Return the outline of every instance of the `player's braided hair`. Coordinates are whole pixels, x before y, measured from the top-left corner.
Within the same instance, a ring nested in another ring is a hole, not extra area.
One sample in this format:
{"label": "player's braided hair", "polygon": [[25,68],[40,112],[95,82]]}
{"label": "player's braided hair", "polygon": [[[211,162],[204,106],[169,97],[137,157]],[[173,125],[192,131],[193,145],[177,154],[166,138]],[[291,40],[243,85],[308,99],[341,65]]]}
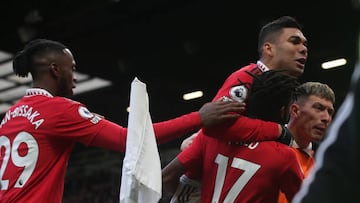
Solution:
{"label": "player's braided hair", "polygon": [[58,53],[63,52],[63,50],[67,47],[59,42],[54,41],[45,39],[37,39],[30,42],[25,46],[23,50],[19,51],[15,56],[13,60],[13,69],[16,75],[20,76],[21,77],[27,77],[29,72],[33,74],[35,70],[35,67],[41,64],[37,64],[37,59],[41,57],[45,57],[47,53],[48,54],[56,52]]}
{"label": "player's braided hair", "polygon": [[287,109],[294,90],[299,84],[296,78],[294,77],[283,74],[281,71],[270,70],[263,73],[264,74],[256,75],[248,72],[254,79],[247,100],[247,108],[246,115],[250,117],[264,120],[271,121],[283,124],[287,121],[287,110],[283,116],[280,112],[283,107]]}

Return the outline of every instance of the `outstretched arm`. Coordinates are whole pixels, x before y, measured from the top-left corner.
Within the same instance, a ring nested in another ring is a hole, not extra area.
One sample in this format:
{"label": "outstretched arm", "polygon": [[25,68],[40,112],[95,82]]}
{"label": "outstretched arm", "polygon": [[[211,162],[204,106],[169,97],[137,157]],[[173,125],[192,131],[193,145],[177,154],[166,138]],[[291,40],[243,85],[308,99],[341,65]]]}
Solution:
{"label": "outstretched arm", "polygon": [[251,142],[258,141],[263,141],[278,140],[282,132],[282,128],[279,124],[272,122],[265,121],[257,119],[253,119],[245,116],[240,116],[237,120],[214,127],[204,127],[203,130],[204,134],[208,136],[231,141]]}
{"label": "outstretched arm", "polygon": [[158,143],[164,143],[173,140],[189,133],[193,131],[199,130],[201,127],[205,126],[209,127],[213,126],[217,126],[228,122],[232,122],[238,118],[240,114],[244,109],[244,103],[225,101],[216,101],[212,102],[209,102],[203,105],[198,112],[193,112],[173,119],[153,124],[156,138]]}

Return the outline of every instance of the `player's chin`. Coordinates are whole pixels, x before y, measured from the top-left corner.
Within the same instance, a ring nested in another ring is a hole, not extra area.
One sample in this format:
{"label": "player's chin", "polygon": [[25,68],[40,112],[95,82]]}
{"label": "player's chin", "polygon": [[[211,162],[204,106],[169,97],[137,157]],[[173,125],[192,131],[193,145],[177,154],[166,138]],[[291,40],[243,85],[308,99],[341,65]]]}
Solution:
{"label": "player's chin", "polygon": [[299,72],[303,73],[305,68],[305,64],[304,63],[296,62],[296,70]]}
{"label": "player's chin", "polygon": [[321,142],[324,138],[325,137],[325,133],[319,132],[315,132],[317,133],[314,133],[312,137],[313,137],[313,141],[317,142]]}

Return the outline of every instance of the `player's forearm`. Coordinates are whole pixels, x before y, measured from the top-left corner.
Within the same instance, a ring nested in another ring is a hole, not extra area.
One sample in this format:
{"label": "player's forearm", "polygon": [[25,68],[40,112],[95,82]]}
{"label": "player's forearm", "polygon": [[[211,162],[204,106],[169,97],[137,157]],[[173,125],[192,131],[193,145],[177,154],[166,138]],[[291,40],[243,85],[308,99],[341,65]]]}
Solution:
{"label": "player's forearm", "polygon": [[173,160],[166,166],[162,169],[162,174],[163,192],[165,193],[169,193],[173,194],[176,190],[177,187],[179,183],[179,179],[181,175],[185,173],[186,169],[185,168],[177,158],[176,158]]}
{"label": "player's forearm", "polygon": [[234,122],[230,124],[226,125],[219,126],[215,128],[202,128],[205,135],[231,141],[247,142],[262,141],[277,140],[281,134],[282,130],[281,126],[277,123],[265,121],[257,119],[254,119],[243,116],[241,116]]}

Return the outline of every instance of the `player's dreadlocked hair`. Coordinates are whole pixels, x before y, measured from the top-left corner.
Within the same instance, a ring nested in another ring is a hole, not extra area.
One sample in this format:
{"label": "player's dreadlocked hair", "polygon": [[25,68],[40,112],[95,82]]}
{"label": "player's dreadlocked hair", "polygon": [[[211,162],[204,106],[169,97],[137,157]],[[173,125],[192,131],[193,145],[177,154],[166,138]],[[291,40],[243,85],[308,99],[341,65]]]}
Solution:
{"label": "player's dreadlocked hair", "polygon": [[283,112],[283,116],[281,113],[281,109],[287,110],[290,101],[294,90],[299,84],[296,78],[294,77],[283,74],[279,71],[270,70],[263,73],[264,74],[256,75],[249,73],[254,78],[247,101],[247,108],[246,115],[250,117],[264,120],[271,121],[283,124],[287,121],[288,115],[288,111]]}
{"label": "player's dreadlocked hair", "polygon": [[47,54],[56,53],[63,53],[63,50],[67,47],[59,42],[54,41],[45,39],[37,39],[28,43],[23,50],[19,51],[15,56],[13,60],[13,69],[16,75],[20,76],[21,77],[27,77],[29,72],[33,74],[35,71],[35,67],[39,65],[43,65],[44,64],[39,64],[38,61],[41,57],[45,57]]}

